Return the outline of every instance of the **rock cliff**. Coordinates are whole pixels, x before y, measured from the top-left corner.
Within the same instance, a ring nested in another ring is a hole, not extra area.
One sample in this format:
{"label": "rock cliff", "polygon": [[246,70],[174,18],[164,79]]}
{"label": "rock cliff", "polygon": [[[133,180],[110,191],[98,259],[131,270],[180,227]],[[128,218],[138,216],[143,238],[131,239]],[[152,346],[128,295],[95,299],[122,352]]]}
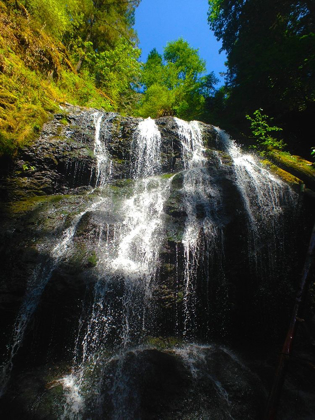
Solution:
{"label": "rock cliff", "polygon": [[[297,191],[271,173],[251,155],[245,155],[217,128],[201,123],[185,123],[171,117],[162,117],[142,128],[143,120],[67,106],[47,124],[37,141],[23,151],[2,184],[1,261],[0,303],[2,332],[1,351],[4,356],[3,383],[7,393],[2,404],[6,413],[32,418],[32,409],[27,399],[34,403],[42,388],[50,390],[36,408],[36,418],[119,418],[112,389],[136,387],[137,395],[124,394],[125,400],[139,398],[138,403],[130,402],[131,412],[123,419],[192,418],[188,402],[197,394],[201,383],[205,384],[199,407],[193,405],[198,418],[206,418],[219,410],[219,401],[226,400],[219,418],[246,418],[241,407],[235,408],[241,391],[244,404],[253,398],[261,402],[255,407],[247,405],[249,418],[258,418],[259,407],[264,401],[263,385],[222,349],[212,351],[200,348],[193,357],[187,349],[194,341],[210,345],[214,342],[243,343],[254,340],[272,344],[285,327],[294,294],[295,282],[301,268],[310,225],[309,204]],[[244,382],[215,375],[212,356],[222,365],[227,363]],[[82,386],[82,381],[89,381],[94,374],[103,397],[99,400]],[[70,373],[79,390],[77,397],[82,403],[75,415],[74,384],[71,396],[66,379]],[[165,380],[171,390],[173,380],[177,391],[161,390]],[[167,402],[168,414],[159,408],[160,400]],[[18,388],[20,407],[12,409]],[[193,385],[194,374],[201,375],[199,385]],[[254,396],[245,390],[254,381]],[[146,402],[153,400],[155,414]],[[186,349],[185,357],[178,355],[182,347]],[[168,376],[167,365],[175,375]],[[209,368],[208,377],[200,372]],[[152,159],[154,147],[159,153]],[[215,388],[217,396],[209,398]],[[150,150],[147,139],[152,135]],[[115,359],[121,350],[125,355]],[[140,371],[132,372],[138,364]],[[133,345],[140,349],[133,353]]]}

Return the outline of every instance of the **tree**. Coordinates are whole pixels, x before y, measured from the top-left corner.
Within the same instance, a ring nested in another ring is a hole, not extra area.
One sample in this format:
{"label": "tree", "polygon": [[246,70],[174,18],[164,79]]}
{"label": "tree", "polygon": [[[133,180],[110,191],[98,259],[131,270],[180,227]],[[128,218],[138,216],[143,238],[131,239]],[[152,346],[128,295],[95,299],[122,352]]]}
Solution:
{"label": "tree", "polygon": [[146,62],[143,66],[141,80],[143,95],[138,110],[138,115],[156,117],[160,115],[175,115],[182,118],[189,119],[195,119],[202,115],[206,96],[217,81],[213,73],[204,77],[203,73],[206,71],[205,61],[200,58],[197,49],[193,49],[187,42],[180,38],[177,41],[169,42],[166,46],[162,57],[155,49],[151,51]]}
{"label": "tree", "polygon": [[66,32],[72,32],[75,27],[80,23],[81,19],[80,4],[80,0],[67,0],[67,2],[60,0],[45,0],[44,2],[40,0],[21,0],[21,2],[35,19],[39,21],[51,35],[58,39],[62,39]]}
{"label": "tree", "polygon": [[245,114],[250,113],[259,108],[263,108],[270,115],[276,116],[277,122],[293,129],[291,121],[300,119],[315,107],[315,5],[313,0],[209,0],[209,10],[208,17],[210,26],[222,43],[222,48],[227,51],[228,63],[228,71],[226,81],[229,90],[228,105],[228,115],[232,116],[236,123],[244,119]]}
{"label": "tree", "polygon": [[136,39],[136,35],[132,27],[134,20],[134,11],[140,2],[140,0],[83,0],[80,6],[80,10],[82,14],[81,22],[77,29],[74,37],[69,37],[68,42],[69,48],[73,50],[78,59],[76,67],[77,71],[80,71],[87,54],[93,51],[101,52],[115,47],[116,42],[122,37],[128,42],[134,42]]}
{"label": "tree", "polygon": [[132,44],[128,42],[123,38],[120,38],[117,42],[114,48],[100,53],[96,53],[94,67],[96,86],[107,92],[107,94],[112,100],[114,109],[127,109],[133,102],[134,93],[133,85],[137,85],[140,75],[140,64],[138,61],[141,52]]}
{"label": "tree", "polygon": [[[85,81],[87,86],[97,87],[102,98],[106,98],[108,108],[123,112],[132,108],[137,96],[133,86],[138,82],[140,71],[139,56],[141,51],[136,48],[136,36],[133,29],[135,8],[141,0],[45,0],[7,0],[9,9],[13,11],[13,16],[22,16],[27,23],[26,27],[36,27],[53,38],[51,42],[56,43],[55,47],[47,46],[48,54],[39,47],[36,52],[40,58],[37,68],[40,76],[45,63],[45,70],[56,81],[71,85],[80,85],[79,79]],[[66,63],[69,73],[63,72],[60,63],[60,50],[63,55],[63,63]],[[24,44],[28,49],[27,40]],[[37,57],[32,58],[35,62]]]}

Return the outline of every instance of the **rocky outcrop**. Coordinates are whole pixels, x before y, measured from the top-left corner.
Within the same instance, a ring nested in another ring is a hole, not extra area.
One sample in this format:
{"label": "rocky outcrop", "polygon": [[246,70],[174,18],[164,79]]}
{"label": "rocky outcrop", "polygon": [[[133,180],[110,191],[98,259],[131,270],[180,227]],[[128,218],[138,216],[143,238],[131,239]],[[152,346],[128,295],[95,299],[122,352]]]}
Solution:
{"label": "rocky outcrop", "polygon": [[[114,358],[107,364],[98,368],[102,370],[102,399],[97,395],[91,395],[86,412],[92,412],[94,420],[118,418],[129,420],[138,419],[190,420],[194,418],[216,418],[222,420],[233,418],[239,420],[246,418],[258,419],[263,409],[266,397],[265,392],[258,378],[247,369],[228,349],[218,346],[203,346],[192,345],[174,349],[139,348],[121,354],[118,358]],[[55,366],[49,371],[44,368],[27,372],[21,377],[18,385],[11,393],[11,398],[15,400],[15,404],[10,406],[11,410],[7,419],[12,420],[21,417],[26,420],[33,418],[35,404],[36,406],[36,418],[53,420],[62,417],[63,410],[62,384],[55,379],[66,367]],[[46,383],[46,389],[38,402],[38,393]],[[226,369],[217,369],[222,365]]]}
{"label": "rocky outcrop", "polygon": [[[151,184],[141,183],[133,176],[134,142],[140,119],[68,106],[63,109],[44,128],[38,140],[23,150],[2,187],[1,228],[0,320],[3,333],[1,349],[13,374],[3,406],[6,413],[13,413],[11,417],[32,418],[31,409],[45,388],[41,402],[37,405],[36,418],[60,419],[66,402],[66,387],[59,382],[73,369],[73,352],[88,366],[97,360],[104,372],[95,367],[103,402],[96,412],[95,393],[86,397],[86,413],[93,418],[116,418],[122,402],[113,396],[113,388],[125,387],[132,419],[189,419],[193,417],[256,418],[265,397],[259,381],[229,353],[220,347],[208,345],[217,340],[240,344],[250,340],[267,341],[271,345],[285,326],[294,291],[294,282],[300,271],[307,243],[311,217],[301,207],[300,198],[285,184],[274,178],[264,184],[267,200],[258,195],[256,178],[267,176],[264,169],[249,173],[259,162],[248,157],[244,162],[241,174],[237,171],[240,157],[234,157],[213,126],[199,123],[202,133],[204,162],[201,169],[191,166],[192,180],[183,157],[183,144],[175,118],[163,117],[155,121],[161,137],[160,170]],[[161,216],[151,235],[160,237],[152,257],[156,264],[154,276],[140,258],[148,252],[148,244],[138,239],[129,252],[138,254],[139,269],[131,266],[131,274],[126,275],[125,267],[111,266],[113,253],[119,259],[117,236],[125,234],[124,248],[130,246],[128,240],[135,232],[124,230],[132,217],[132,205],[135,201],[134,213],[146,205],[142,192],[158,191],[156,201],[163,193],[162,209],[151,199],[151,216],[146,219],[147,226],[158,211]],[[104,186],[98,183],[98,159],[96,147],[96,124],[101,114],[99,141],[106,149],[109,161]],[[180,354],[184,340],[206,343],[208,347]],[[176,335],[175,345],[161,351],[159,341],[171,342]],[[84,352],[93,347],[93,359],[85,360]],[[97,315],[104,324],[100,330],[95,327]],[[6,352],[15,338],[14,352]],[[16,397],[21,404],[13,409]],[[125,353],[117,357],[122,345]],[[122,383],[115,385],[118,375]],[[137,352],[129,348],[138,346]],[[297,220],[303,224],[302,231]],[[246,182],[241,184],[242,175]]]}
{"label": "rocky outcrop", "polygon": [[[3,180],[2,193],[4,200],[9,201],[45,195],[75,193],[81,192],[95,185],[95,173],[96,163],[94,154],[95,140],[95,116],[100,112],[94,109],[89,110],[68,106],[60,114],[56,114],[53,120],[45,125],[39,138],[30,146],[23,150],[7,178]],[[137,126],[141,119],[125,117],[112,113],[103,113],[101,140],[105,143],[112,162],[111,181],[130,178],[131,144]],[[181,149],[175,120],[171,117],[162,117],[155,121],[164,139],[162,147],[162,167],[164,173],[173,173],[182,170]],[[201,123],[205,142],[210,149],[220,147],[215,131],[211,126]]]}

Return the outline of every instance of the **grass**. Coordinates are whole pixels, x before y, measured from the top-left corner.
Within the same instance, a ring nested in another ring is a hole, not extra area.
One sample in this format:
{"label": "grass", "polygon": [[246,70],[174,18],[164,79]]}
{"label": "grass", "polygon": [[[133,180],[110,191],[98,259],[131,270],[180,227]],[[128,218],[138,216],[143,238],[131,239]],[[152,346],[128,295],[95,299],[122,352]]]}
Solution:
{"label": "grass", "polygon": [[28,17],[15,13],[7,8],[4,2],[0,0],[0,155],[15,155],[20,149],[34,140],[39,134],[44,123],[58,110],[60,104],[67,102],[77,105],[111,110],[110,99],[95,87],[94,81],[85,73],[78,75],[74,70],[70,60],[63,45],[47,34],[37,22]]}
{"label": "grass", "polygon": [[[291,183],[304,183],[310,187],[310,188],[314,188],[315,184],[315,168],[312,162],[306,160],[298,156],[292,155],[287,152],[277,150],[273,150],[267,153],[267,159],[273,163],[270,165],[271,169],[276,168],[279,176],[287,178],[290,177],[290,179],[284,179]],[[285,171],[286,175],[282,176]]]}

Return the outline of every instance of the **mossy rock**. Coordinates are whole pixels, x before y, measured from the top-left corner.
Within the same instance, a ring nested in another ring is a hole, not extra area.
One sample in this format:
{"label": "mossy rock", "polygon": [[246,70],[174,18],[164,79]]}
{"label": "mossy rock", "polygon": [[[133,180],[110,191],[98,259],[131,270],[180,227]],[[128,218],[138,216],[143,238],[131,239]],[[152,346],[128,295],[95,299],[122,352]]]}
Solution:
{"label": "mossy rock", "polygon": [[[297,184],[305,183],[308,188],[315,190],[315,169],[312,163],[298,156],[291,155],[290,153],[273,150],[273,151],[268,152],[267,157],[271,160],[273,164],[278,166],[281,169],[290,175],[287,175],[280,171],[278,171],[278,175],[288,182],[290,183]],[[271,170],[274,170],[271,165]]]}

